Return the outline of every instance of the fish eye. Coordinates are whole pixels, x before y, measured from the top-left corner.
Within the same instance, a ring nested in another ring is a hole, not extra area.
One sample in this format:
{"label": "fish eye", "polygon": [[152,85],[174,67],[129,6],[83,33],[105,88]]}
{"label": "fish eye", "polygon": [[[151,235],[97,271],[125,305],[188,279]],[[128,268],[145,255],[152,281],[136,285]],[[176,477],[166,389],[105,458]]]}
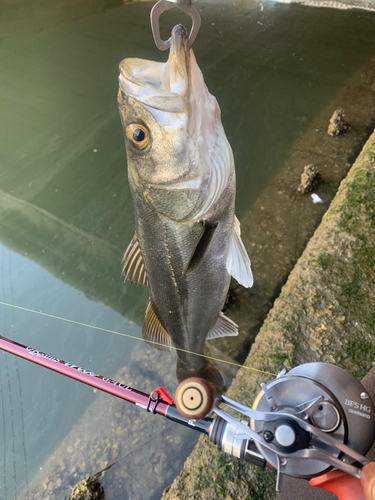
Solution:
{"label": "fish eye", "polygon": [[142,150],[146,148],[150,141],[150,136],[149,132],[147,128],[139,124],[131,124],[126,128],[127,137],[131,144],[138,150]]}

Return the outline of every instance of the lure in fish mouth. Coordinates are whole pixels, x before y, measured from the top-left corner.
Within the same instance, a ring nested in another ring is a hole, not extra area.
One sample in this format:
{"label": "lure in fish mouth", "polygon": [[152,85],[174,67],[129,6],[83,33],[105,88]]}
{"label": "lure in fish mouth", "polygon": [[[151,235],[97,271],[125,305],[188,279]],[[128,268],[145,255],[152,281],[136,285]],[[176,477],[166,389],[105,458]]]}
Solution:
{"label": "lure in fish mouth", "polygon": [[240,237],[240,225],[234,213],[235,193],[235,175],[233,154],[222,125],[217,101],[208,91],[192,50],[188,48],[188,35],[182,24],[173,27],[168,62],[162,63],[139,59],[125,59],[120,65],[118,102],[127,152],[128,175],[135,211],[135,234],[124,255],[123,277],[149,287],[150,298],[142,333],[145,340],[153,342],[161,349],[178,348],[177,374],[179,381],[192,376],[200,376],[223,386],[223,379],[218,369],[202,356],[205,340],[238,334],[237,325],[221,313],[232,276],[246,288],[253,284],[249,258]]}

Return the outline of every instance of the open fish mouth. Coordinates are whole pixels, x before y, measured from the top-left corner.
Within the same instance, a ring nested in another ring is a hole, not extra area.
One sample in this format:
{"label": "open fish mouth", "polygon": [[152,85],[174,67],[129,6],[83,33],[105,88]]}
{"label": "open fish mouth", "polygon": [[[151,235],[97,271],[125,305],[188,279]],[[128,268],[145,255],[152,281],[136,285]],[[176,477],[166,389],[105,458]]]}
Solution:
{"label": "open fish mouth", "polygon": [[124,94],[133,98],[145,106],[152,112],[156,110],[172,113],[183,113],[183,104],[181,98],[175,93],[164,87],[160,76],[163,71],[165,64],[152,61],[146,61],[139,59],[126,59],[121,63],[119,80],[120,88]]}
{"label": "open fish mouth", "polygon": [[189,83],[188,58],[188,50],[187,46],[188,38],[188,34],[182,25],[176,25],[172,31],[172,41],[169,58],[167,62],[163,63],[135,58],[125,59],[120,65],[120,74],[119,78],[120,88],[125,94],[132,97],[145,106],[151,111],[157,119],[161,116],[156,113],[158,111],[170,113],[183,113],[185,110],[183,99],[188,89]]}

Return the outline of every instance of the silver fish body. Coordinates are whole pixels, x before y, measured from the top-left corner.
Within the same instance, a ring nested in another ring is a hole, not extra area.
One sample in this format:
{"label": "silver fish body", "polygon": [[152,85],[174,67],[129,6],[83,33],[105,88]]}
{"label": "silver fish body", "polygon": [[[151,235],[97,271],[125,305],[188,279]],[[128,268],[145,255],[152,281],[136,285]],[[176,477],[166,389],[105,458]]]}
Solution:
{"label": "silver fish body", "polygon": [[149,286],[150,300],[143,329],[143,337],[161,348],[176,347],[178,356],[177,373],[179,380],[192,376],[201,376],[222,386],[222,379],[217,369],[202,356],[205,339],[238,334],[236,325],[221,313],[232,275],[246,286],[252,286],[250,263],[240,237],[239,224],[234,214],[235,194],[235,175],[233,155],[221,124],[219,107],[214,97],[209,94],[192,52],[188,49],[186,31],[180,24],[172,30],[172,43],[168,62],[164,64],[136,59],[125,59],[120,66],[120,87],[118,99],[128,158],[128,176],[134,203],[136,223],[135,235],[124,256],[124,277]]}

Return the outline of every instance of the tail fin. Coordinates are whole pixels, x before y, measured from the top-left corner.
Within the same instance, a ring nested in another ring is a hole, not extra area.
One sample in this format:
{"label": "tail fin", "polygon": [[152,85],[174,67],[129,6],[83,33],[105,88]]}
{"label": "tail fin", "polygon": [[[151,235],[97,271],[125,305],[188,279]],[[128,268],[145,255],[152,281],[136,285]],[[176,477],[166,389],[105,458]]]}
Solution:
{"label": "tail fin", "polygon": [[177,378],[180,384],[184,380],[189,378],[196,377],[201,378],[210,382],[214,384],[220,388],[224,387],[225,383],[224,379],[221,373],[217,367],[208,360],[204,360],[204,365],[200,368],[190,368],[187,364],[183,363],[178,358],[176,372]]}

